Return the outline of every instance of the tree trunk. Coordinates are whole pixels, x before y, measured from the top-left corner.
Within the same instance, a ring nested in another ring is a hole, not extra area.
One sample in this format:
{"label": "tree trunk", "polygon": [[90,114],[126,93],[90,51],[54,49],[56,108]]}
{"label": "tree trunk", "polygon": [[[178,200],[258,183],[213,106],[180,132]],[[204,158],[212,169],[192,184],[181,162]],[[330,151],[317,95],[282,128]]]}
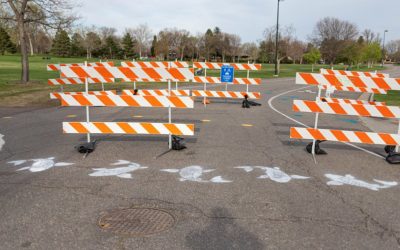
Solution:
{"label": "tree trunk", "polygon": [[31,57],[32,56],[34,56],[34,50],[31,36],[28,32],[28,37],[30,48]]}
{"label": "tree trunk", "polygon": [[24,20],[20,19],[19,18],[18,23],[19,32],[21,51],[21,62],[22,66],[21,77],[21,82],[25,84],[29,82],[29,58],[28,54],[26,36]]}

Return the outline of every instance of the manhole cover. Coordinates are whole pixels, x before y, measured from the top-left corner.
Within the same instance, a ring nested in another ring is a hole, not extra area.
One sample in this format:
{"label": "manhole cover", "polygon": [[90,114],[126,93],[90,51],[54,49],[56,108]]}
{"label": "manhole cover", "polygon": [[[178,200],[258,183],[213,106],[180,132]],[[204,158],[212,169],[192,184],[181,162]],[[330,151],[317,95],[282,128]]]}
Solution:
{"label": "manhole cover", "polygon": [[113,210],[108,212],[100,218],[99,222],[99,226],[104,230],[114,233],[119,234],[125,234],[133,236],[143,236],[155,234],[162,232],[170,228],[174,225],[175,221],[174,216],[167,212],[163,210],[152,208],[131,208],[127,209],[123,209]]}

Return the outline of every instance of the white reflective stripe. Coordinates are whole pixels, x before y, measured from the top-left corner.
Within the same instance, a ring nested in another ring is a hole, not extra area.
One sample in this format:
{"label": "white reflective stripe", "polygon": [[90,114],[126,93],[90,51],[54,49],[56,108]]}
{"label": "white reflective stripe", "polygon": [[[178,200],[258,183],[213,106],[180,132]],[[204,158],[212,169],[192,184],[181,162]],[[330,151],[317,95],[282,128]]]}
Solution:
{"label": "white reflective stripe", "polygon": [[175,98],[179,98],[181,102],[183,102],[187,108],[194,108],[194,100],[192,98],[188,97],[177,97]]}
{"label": "white reflective stripe", "polygon": [[303,77],[298,73],[296,73],[295,83],[298,84],[303,84],[303,85],[307,84],[307,83]]}
{"label": "white reflective stripe", "polygon": [[175,124],[180,131],[181,131],[183,135],[194,135],[194,130],[193,132],[190,128],[189,130],[189,126],[185,124]]}
{"label": "white reflective stripe", "polygon": [[297,132],[304,138],[309,139],[313,139],[313,137],[306,128],[300,128],[302,129],[297,129]]}
{"label": "white reflective stripe", "polygon": [[116,123],[112,122],[109,122],[105,123],[113,132],[114,133],[125,134],[125,131]]}
{"label": "white reflective stripe", "polygon": [[93,123],[89,122],[90,123],[86,122],[82,122],[81,124],[91,133],[100,133],[100,134],[102,133]]}
{"label": "white reflective stripe", "polygon": [[355,134],[354,132],[350,131],[342,131],[349,140],[351,142],[360,143],[361,141]]}
{"label": "white reflective stripe", "polygon": [[66,133],[77,133],[77,131],[69,124],[71,123],[65,122],[61,123],[63,124],[63,131]]}
{"label": "white reflective stripe", "polygon": [[[339,106],[344,110],[347,115],[359,115],[359,112],[356,110],[354,108],[352,104],[348,104],[344,103],[340,104],[339,102]],[[332,110],[331,114],[338,114],[333,110]]]}
{"label": "white reflective stripe", "polygon": [[299,110],[299,111],[304,112],[312,112],[310,108],[306,105],[304,101],[300,100],[294,100],[293,103]]}
{"label": "white reflective stripe", "polygon": [[374,143],[375,144],[386,144],[379,134],[375,133],[367,133],[370,138]]}
{"label": "white reflective stripe", "polygon": [[79,102],[77,101],[76,100],[72,95],[60,94],[60,97],[70,106],[80,106]]}
{"label": "white reflective stripe", "polygon": [[165,126],[166,125],[158,123],[154,123],[152,124],[155,129],[161,134],[167,135],[171,133]]}
{"label": "white reflective stripe", "polygon": [[150,133],[146,130],[144,128],[140,123],[134,123],[136,124],[131,124],[131,125],[138,134],[148,134]]}
{"label": "white reflective stripe", "polygon": [[326,140],[333,141],[337,141],[337,139],[330,130],[327,130],[322,133],[326,139]]}

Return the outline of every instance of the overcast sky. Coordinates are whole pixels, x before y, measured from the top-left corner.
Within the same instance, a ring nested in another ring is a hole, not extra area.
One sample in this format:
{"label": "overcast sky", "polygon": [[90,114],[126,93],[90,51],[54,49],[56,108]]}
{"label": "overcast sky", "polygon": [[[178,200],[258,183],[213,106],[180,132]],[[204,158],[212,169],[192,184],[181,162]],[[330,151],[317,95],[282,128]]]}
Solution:
{"label": "overcast sky", "polygon": [[[207,28],[218,26],[223,31],[240,35],[243,42],[260,40],[264,29],[276,24],[277,0],[83,0],[82,6],[77,9],[82,18],[81,23],[86,26],[90,25],[116,27],[121,34],[127,28],[146,22],[153,32],[157,32],[164,28],[170,28],[175,27],[188,30],[193,34],[200,32],[205,32]],[[296,37],[305,40],[311,34],[315,24],[320,19],[327,16],[335,17],[353,22],[361,29],[369,28],[376,32],[382,33],[386,29],[390,31],[387,35],[387,40],[400,39],[400,0],[284,0],[281,4],[281,14],[280,21],[282,25],[293,25],[296,30]]]}

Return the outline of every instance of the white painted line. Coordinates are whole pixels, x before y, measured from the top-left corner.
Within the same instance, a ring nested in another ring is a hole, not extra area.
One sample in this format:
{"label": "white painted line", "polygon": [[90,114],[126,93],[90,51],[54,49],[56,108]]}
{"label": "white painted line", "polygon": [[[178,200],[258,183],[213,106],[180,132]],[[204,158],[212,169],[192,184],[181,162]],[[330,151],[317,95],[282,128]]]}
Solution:
{"label": "white painted line", "polygon": [[5,140],[3,139],[4,135],[0,134],[0,151],[1,151],[5,143]]}
{"label": "white painted line", "polygon": [[[268,100],[268,104],[270,108],[279,114],[296,123],[307,128],[309,128],[311,127],[301,122],[296,120],[289,116],[281,112],[275,108],[272,104],[273,101],[277,98],[290,93],[306,89],[313,88],[311,87],[301,87],[303,88],[299,88],[292,90],[287,91],[272,97]],[[382,156],[373,152],[360,147],[352,144],[351,143],[341,142],[347,145],[360,150],[367,153],[375,156],[382,159],[384,159],[386,158]]]}

